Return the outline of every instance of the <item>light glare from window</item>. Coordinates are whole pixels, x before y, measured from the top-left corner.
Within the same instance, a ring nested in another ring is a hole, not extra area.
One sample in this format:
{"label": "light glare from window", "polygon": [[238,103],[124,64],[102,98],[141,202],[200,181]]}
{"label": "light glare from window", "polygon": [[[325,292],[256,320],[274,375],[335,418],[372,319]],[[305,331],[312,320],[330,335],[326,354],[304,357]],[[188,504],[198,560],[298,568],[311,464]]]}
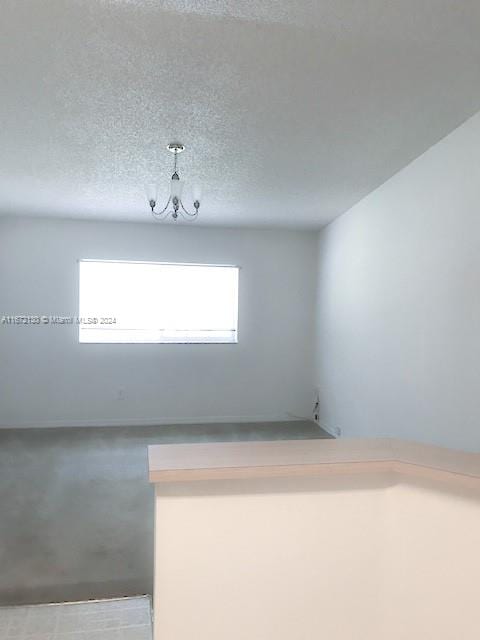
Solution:
{"label": "light glare from window", "polygon": [[79,315],[82,320],[79,330],[79,342],[94,343],[237,343],[238,299],[238,267],[226,266],[81,260],[80,264]]}

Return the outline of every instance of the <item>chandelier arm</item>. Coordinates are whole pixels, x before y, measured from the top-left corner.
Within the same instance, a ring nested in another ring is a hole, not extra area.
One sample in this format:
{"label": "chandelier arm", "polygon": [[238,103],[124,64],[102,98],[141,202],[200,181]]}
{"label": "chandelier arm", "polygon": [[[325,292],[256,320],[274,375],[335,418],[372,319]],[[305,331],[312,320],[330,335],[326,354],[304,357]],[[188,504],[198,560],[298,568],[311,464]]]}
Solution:
{"label": "chandelier arm", "polygon": [[170,196],[164,208],[160,211],[158,211],[152,210],[152,214],[154,218],[159,218],[165,214],[166,213],[171,201],[171,196]]}
{"label": "chandelier arm", "polygon": [[180,200],[181,212],[184,218],[185,218],[185,214],[189,217],[185,219],[195,219],[198,215],[198,210],[195,211],[195,213],[191,213],[185,208],[181,199]]}

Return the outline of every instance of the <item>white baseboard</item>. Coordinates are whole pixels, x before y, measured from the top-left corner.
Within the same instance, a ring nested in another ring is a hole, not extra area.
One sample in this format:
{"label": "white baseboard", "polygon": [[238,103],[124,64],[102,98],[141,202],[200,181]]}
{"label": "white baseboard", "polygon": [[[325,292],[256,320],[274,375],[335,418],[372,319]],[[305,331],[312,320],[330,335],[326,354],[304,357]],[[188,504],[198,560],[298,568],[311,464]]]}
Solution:
{"label": "white baseboard", "polygon": [[289,422],[300,421],[299,419],[294,419],[287,414],[275,415],[276,414],[268,415],[242,416],[213,416],[191,417],[166,417],[150,419],[138,419],[134,418],[122,419],[75,420],[58,420],[30,422],[18,421],[5,424],[0,424],[0,429],[41,428],[86,427],[148,426],[177,425],[197,425],[227,423]]}
{"label": "white baseboard", "polygon": [[334,437],[337,438],[341,436],[341,429],[337,427],[332,427],[321,421],[318,421],[317,423],[319,427]]}

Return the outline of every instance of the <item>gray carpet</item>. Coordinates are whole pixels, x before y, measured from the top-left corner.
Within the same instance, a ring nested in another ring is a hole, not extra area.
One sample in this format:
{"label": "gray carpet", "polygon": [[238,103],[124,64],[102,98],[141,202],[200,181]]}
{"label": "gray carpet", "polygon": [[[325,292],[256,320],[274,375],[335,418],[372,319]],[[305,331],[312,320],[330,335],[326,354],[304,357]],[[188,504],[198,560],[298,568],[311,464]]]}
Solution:
{"label": "gray carpet", "polygon": [[146,449],[148,444],[182,442],[299,439],[330,437],[313,423],[296,421],[275,423],[176,425],[153,427],[121,427],[0,430],[0,604],[41,603],[152,593],[153,545],[153,488],[148,484]]}

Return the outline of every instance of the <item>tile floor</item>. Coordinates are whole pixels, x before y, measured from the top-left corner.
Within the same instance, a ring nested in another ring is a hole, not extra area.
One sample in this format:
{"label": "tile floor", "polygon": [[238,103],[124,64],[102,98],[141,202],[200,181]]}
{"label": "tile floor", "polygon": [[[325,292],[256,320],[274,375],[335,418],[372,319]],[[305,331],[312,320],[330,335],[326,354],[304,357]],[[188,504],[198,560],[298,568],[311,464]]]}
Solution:
{"label": "tile floor", "polygon": [[79,603],[44,605],[0,607],[0,640],[152,640],[150,598],[146,596],[137,597]]}

